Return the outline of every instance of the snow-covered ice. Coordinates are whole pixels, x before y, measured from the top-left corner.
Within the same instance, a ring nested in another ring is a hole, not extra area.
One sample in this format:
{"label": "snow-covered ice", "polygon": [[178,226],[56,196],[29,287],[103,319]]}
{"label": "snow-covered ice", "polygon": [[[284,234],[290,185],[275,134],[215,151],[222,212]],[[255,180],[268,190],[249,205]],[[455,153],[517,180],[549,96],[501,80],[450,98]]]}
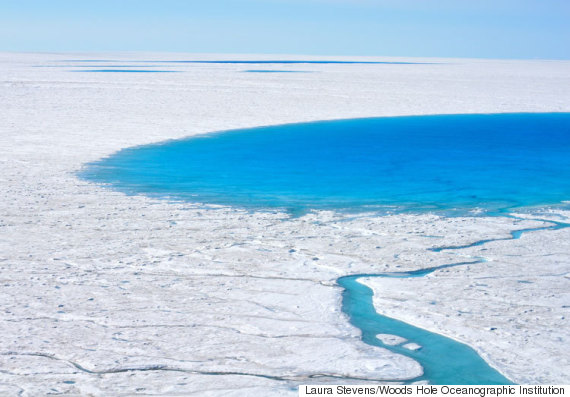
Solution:
{"label": "snow-covered ice", "polygon": [[[326,64],[287,65],[310,73],[242,73],[244,64],[169,64],[169,68],[183,73],[74,73],[73,59],[158,60],[262,58],[254,56],[167,54],[0,54],[0,59],[0,179],[0,260],[1,280],[0,394],[39,395],[58,392],[94,395],[152,393],[208,394],[223,391],[228,395],[296,395],[296,384],[333,382],[400,381],[418,376],[422,370],[413,360],[364,344],[340,310],[341,289],[334,284],[337,277],[352,274],[413,270],[456,262],[458,258],[485,257],[489,262],[443,270],[417,279],[371,279],[365,282],[375,289],[375,303],[379,312],[471,344],[494,367],[516,382],[569,384],[568,323],[569,311],[570,228],[527,233],[519,240],[504,240],[462,250],[428,251],[432,247],[466,244],[483,239],[508,237],[511,230],[546,225],[535,216],[520,220],[505,218],[444,218],[433,215],[352,216],[323,211],[292,219],[279,212],[251,213],[235,209],[162,201],[118,193],[77,179],[75,174],[83,165],[126,147],[220,130],[314,120],[416,114],[570,111],[570,62],[445,59],[373,59],[430,62],[416,65]],[[547,210],[542,219],[567,220],[568,212]]]}
{"label": "snow-covered ice", "polygon": [[423,347],[422,346],[416,343],[407,343],[401,346],[405,348],[413,351],[419,350]]}
{"label": "snow-covered ice", "polygon": [[379,334],[375,336],[385,345],[392,346],[393,346],[401,344],[407,341],[406,339],[397,335],[389,334]]}

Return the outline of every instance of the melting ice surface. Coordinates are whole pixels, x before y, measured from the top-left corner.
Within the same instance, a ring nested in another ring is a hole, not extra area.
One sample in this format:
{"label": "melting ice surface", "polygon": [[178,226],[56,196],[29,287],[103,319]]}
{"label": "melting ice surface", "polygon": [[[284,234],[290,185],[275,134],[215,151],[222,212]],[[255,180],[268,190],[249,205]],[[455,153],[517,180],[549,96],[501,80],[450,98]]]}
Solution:
{"label": "melting ice surface", "polygon": [[178,71],[166,70],[146,70],[140,69],[142,70],[124,69],[92,69],[90,70],[72,70],[72,72],[80,72],[103,73],[173,73]]}
{"label": "melting ice surface", "polygon": [[[337,209],[357,211],[387,208],[418,211],[434,210],[467,212],[477,208],[493,212],[517,206],[556,204],[570,197],[570,113],[551,113],[542,114],[444,115],[345,120],[286,125],[225,132],[123,150],[110,157],[89,165],[81,174],[89,180],[108,184],[124,192],[251,208],[286,208],[293,212],[315,209]],[[353,325],[361,329],[363,342],[417,359],[424,369],[424,376],[409,381],[425,380],[437,384],[509,384],[509,380],[491,367],[470,347],[448,338],[378,314],[374,309],[371,290],[357,281],[361,277],[421,277],[443,268],[466,264],[466,262],[410,272],[347,276],[337,279],[343,289],[343,309]],[[377,334],[391,334],[421,346],[419,350],[406,349],[405,344],[387,345],[377,338]],[[534,228],[512,233],[514,239]],[[560,224],[552,228],[569,226]]]}
{"label": "melting ice surface", "polygon": [[[287,65],[292,64],[338,64],[345,65],[360,64],[383,65],[409,65],[425,64],[427,63],[392,61],[340,61],[296,60],[133,60],[131,61],[122,61],[125,62],[138,62],[171,63],[203,64],[283,64]],[[86,60],[71,59],[67,60],[63,60],[62,62],[116,62],[112,60]]]}
{"label": "melting ice surface", "polygon": [[216,133],[158,144],[125,149],[110,157],[89,165],[81,174],[89,180],[108,184],[124,192],[257,209],[264,208],[285,208],[296,214],[310,209],[377,210],[450,211],[467,212],[474,209],[494,211],[511,207],[553,204],[570,199],[570,113],[549,113],[541,114],[444,115],[359,119],[293,124]]}
{"label": "melting ice surface", "polygon": [[274,69],[270,70],[256,69],[252,69],[250,70],[245,70],[242,72],[249,73],[311,73],[311,71],[290,70],[278,70]]}

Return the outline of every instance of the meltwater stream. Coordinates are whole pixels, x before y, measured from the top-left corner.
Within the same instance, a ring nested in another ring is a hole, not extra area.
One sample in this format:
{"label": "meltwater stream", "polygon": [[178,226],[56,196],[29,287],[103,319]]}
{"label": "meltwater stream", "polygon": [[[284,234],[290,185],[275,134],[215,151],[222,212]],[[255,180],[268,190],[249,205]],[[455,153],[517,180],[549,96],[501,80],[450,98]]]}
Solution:
{"label": "meltwater stream", "polygon": [[[342,310],[349,318],[351,323],[362,331],[362,341],[367,344],[385,348],[393,352],[407,356],[419,362],[423,368],[424,374],[420,378],[409,380],[412,382],[425,380],[432,384],[510,384],[511,382],[490,366],[470,347],[454,340],[377,313],[373,304],[373,291],[357,281],[362,277],[383,277],[379,275],[357,275],[342,277],[337,281],[340,286],[344,288]],[[390,334],[405,338],[406,342],[394,346],[383,343],[375,336],[379,334]],[[406,343],[416,343],[422,347],[418,350],[410,350],[402,346]]]}
{"label": "meltwater stream", "polygon": [[[408,382],[427,381],[432,384],[512,384],[509,380],[489,365],[470,347],[459,342],[377,313],[373,303],[373,291],[357,281],[361,278],[407,278],[424,277],[436,271],[452,267],[478,264],[484,262],[485,258],[473,258],[472,261],[453,263],[414,271],[371,274],[352,275],[339,278],[336,282],[344,288],[342,310],[349,318],[351,323],[362,331],[362,341],[373,346],[383,347],[393,352],[407,356],[419,362],[425,371],[421,377]],[[545,226],[511,231],[511,237],[480,240],[470,244],[458,246],[444,246],[431,249],[431,251],[455,250],[484,245],[490,242],[506,240],[515,240],[521,238],[523,234],[543,230],[557,230],[570,227],[569,223],[548,220],[549,226]],[[379,334],[391,334],[404,338],[405,342],[395,345],[385,344],[375,336]],[[404,347],[405,343],[415,343],[422,347],[418,350],[411,350]],[[521,219],[509,214],[505,214],[501,216]]]}
{"label": "meltwater stream", "polygon": [[[508,216],[507,208],[557,204],[570,198],[570,113],[550,113],[543,114],[446,115],[346,120],[286,125],[225,132],[123,150],[84,169],[80,175],[91,181],[102,183],[129,194],[138,194],[210,204],[220,204],[252,209],[284,209],[294,214],[316,209],[359,211],[431,211],[465,215],[482,211],[490,215]],[[372,291],[357,281],[362,277],[422,277],[441,268],[480,263],[483,259],[474,260],[404,273],[355,275],[338,278],[338,283],[343,289],[343,309],[352,323],[362,331],[362,340],[367,344],[383,347],[416,360],[424,367],[424,376],[409,381],[427,381],[434,384],[509,384],[509,380],[491,367],[471,348],[459,342],[376,313],[372,301]],[[410,350],[400,345],[384,345],[376,334],[394,334],[423,347],[418,350]],[[514,231],[511,238],[516,239],[526,232],[567,227],[567,224],[551,222],[553,226]],[[463,246],[440,247],[432,250],[457,250],[494,241],[490,239]]]}
{"label": "meltwater stream", "polygon": [[[337,283],[344,288],[342,310],[349,318],[351,323],[362,331],[362,341],[373,346],[383,347],[393,352],[407,356],[419,362],[424,370],[424,374],[419,378],[410,380],[410,382],[427,381],[432,384],[512,384],[509,380],[485,362],[471,347],[454,340],[377,313],[373,303],[373,291],[357,281],[361,278],[406,278],[423,277],[436,271],[447,268],[475,264],[484,262],[484,258],[474,258],[473,261],[453,263],[409,272],[398,272],[379,274],[366,274],[346,276],[338,279]],[[549,221],[553,225],[543,227],[518,230],[511,232],[511,238],[481,240],[470,245],[441,247],[432,251],[453,250],[482,245],[493,241],[519,239],[524,233],[542,230],[557,230],[563,228],[570,227],[570,224]],[[395,345],[385,344],[375,336],[379,334],[391,334],[404,338],[405,342]],[[415,343],[422,347],[418,350],[411,350],[404,347],[405,343]]]}

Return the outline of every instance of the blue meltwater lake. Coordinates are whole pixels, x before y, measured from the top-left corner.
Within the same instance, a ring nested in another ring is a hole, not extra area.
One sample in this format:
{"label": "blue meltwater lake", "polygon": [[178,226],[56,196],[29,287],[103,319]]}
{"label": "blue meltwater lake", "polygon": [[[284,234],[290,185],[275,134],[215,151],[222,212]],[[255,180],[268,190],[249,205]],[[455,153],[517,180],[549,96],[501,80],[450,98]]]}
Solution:
{"label": "blue meltwater lake", "polygon": [[86,167],[81,174],[85,179],[108,184],[122,192],[255,209],[278,208],[299,214],[311,209],[425,211],[446,211],[464,213],[477,209],[493,212],[513,207],[555,204],[570,198],[570,113],[546,113],[542,114],[497,114],[414,116],[327,121],[284,125],[220,132],[186,139],[126,149]]}

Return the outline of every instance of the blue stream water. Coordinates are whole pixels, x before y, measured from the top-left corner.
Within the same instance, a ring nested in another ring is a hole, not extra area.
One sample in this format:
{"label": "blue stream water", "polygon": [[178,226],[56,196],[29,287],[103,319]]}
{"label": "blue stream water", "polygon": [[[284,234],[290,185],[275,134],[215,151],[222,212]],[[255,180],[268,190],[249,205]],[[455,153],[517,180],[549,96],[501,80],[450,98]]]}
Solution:
{"label": "blue stream water", "polygon": [[[570,113],[551,113],[547,114],[445,115],[346,120],[287,125],[226,132],[128,149],[88,166],[80,173],[85,179],[107,184],[123,192],[256,209],[279,208],[298,214],[311,209],[328,209],[358,211],[379,210],[416,211],[442,211],[448,214],[464,214],[476,209],[485,209],[489,215],[509,216],[508,210],[517,207],[557,204],[570,197]],[[418,379],[437,384],[506,384],[510,382],[481,359],[473,349],[461,343],[376,313],[372,303],[372,290],[356,282],[359,277],[422,277],[442,268],[481,263],[483,259],[415,271],[372,275],[355,275],[338,278],[338,284],[344,288],[343,309],[353,324],[362,330],[362,340],[367,344],[384,347],[417,360],[424,367],[424,375]],[[396,334],[421,345],[423,349],[411,351],[400,346],[385,346],[375,336],[379,333]],[[552,221],[553,226],[513,231],[511,239],[519,238],[523,233],[543,229],[558,229],[570,225]],[[486,239],[468,245],[433,248],[434,251],[463,249],[496,240]]]}
{"label": "blue stream water", "polygon": [[[358,275],[343,277],[337,280],[338,284],[344,288],[342,308],[343,312],[347,314],[352,324],[361,330],[363,342],[373,346],[382,347],[399,354],[407,356],[415,360],[421,364],[424,370],[424,375],[411,381],[427,380],[432,384],[512,384],[509,380],[491,367],[470,347],[454,340],[388,317],[380,315],[376,312],[372,302],[373,293],[371,289],[357,282],[359,277],[383,277],[379,275]],[[375,335],[384,333],[397,335],[422,346],[421,350],[412,351],[399,345],[395,346],[384,345]]]}

